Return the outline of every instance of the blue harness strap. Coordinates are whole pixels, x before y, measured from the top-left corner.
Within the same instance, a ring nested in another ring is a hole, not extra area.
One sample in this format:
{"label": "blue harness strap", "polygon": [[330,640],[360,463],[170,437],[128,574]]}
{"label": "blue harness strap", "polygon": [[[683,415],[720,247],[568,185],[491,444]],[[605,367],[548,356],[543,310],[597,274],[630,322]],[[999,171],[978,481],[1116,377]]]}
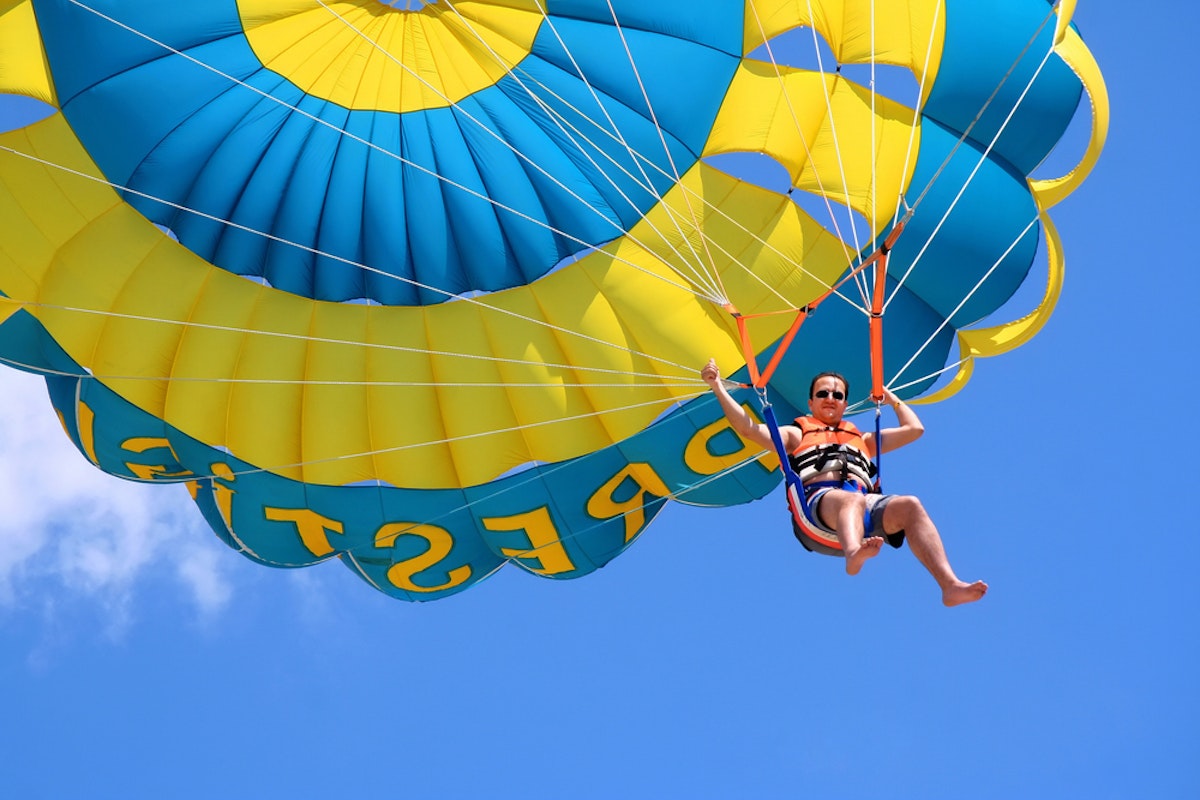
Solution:
{"label": "blue harness strap", "polygon": [[792,468],[789,456],[784,445],[778,423],[771,405],[763,399],[762,406],[764,421],[770,432],[776,453],[780,461],[780,467],[788,490],[794,489],[799,501],[803,515],[811,521],[811,516],[806,499],[803,485],[799,477]]}
{"label": "blue harness strap", "polygon": [[875,436],[874,440],[875,448],[875,476],[874,491],[878,493],[882,493],[881,457],[882,453],[881,410],[880,405],[876,405],[875,422]]}

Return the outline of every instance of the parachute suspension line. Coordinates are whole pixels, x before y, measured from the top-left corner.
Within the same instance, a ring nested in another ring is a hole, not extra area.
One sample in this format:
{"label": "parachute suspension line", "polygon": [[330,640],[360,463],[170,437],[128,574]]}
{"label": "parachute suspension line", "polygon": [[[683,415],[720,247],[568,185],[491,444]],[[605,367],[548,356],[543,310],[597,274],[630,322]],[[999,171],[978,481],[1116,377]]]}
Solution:
{"label": "parachute suspension line", "polygon": [[[85,374],[45,368],[0,356],[0,363],[42,375],[89,379],[108,382],[153,382],[255,385],[403,387],[438,388],[542,388],[546,383],[505,381],[501,382],[350,380],[235,378],[218,378],[171,375],[123,375],[89,372]],[[607,369],[612,373],[647,378],[645,382],[615,382],[609,383],[555,382],[554,387],[592,389],[610,388],[625,389],[633,387],[650,388],[694,388],[696,381],[681,377],[674,381],[664,380],[656,375],[641,373],[628,373]],[[520,364],[557,369],[583,371],[605,371],[598,368],[576,367],[500,358],[486,357],[488,361]],[[440,353],[447,357],[472,357],[454,353]]]}
{"label": "parachute suspension line", "polygon": [[[533,325],[612,348],[677,368],[683,373],[689,374],[695,370],[690,367],[618,344],[593,337],[538,319],[491,305],[477,298],[456,295],[439,288],[427,285],[415,280],[391,274],[370,266],[221,218],[79,171],[0,144],[0,152],[5,152],[84,179],[191,214],[249,233],[366,271],[397,280],[461,302],[468,303]],[[91,309],[62,307],[62,310],[118,317],[127,316],[114,312]],[[707,302],[708,298],[653,273],[647,273],[675,287]],[[133,317],[141,321],[183,324],[178,321],[146,317]],[[237,328],[226,328],[232,331],[251,334],[272,335],[268,332]],[[641,267],[613,254],[613,259],[639,271],[645,271]],[[294,338],[320,341],[316,338],[296,334]],[[350,345],[368,346],[362,343],[343,342]],[[38,304],[24,303],[32,308]],[[416,352],[438,353],[426,350]]]}
{"label": "parachute suspension line", "polygon": [[[542,221],[497,201],[489,196],[451,180],[433,170],[405,158],[276,97],[142,32],[91,7],[79,0],[67,0],[72,4],[97,16],[153,44],[292,112],[328,129],[340,136],[349,139],[438,181],[554,234],[588,247],[593,247],[592,243],[581,240]],[[435,287],[425,286],[414,281],[344,259],[282,239],[276,238],[279,242],[300,247],[316,254],[328,257],[358,268],[370,271],[451,297],[459,296]],[[159,198],[109,183],[109,185],[156,202],[198,215],[257,235],[268,236],[254,229],[238,226],[230,221],[189,209]],[[706,300],[711,299],[704,292],[682,287],[661,274],[655,273],[614,255],[613,257],[632,268]],[[629,234],[581,198],[581,203],[604,219],[621,235]],[[547,175],[555,183],[561,185],[556,179]],[[562,187],[569,195],[571,190]]]}
{"label": "parachute suspension line", "polygon": [[[793,301],[781,293],[778,288],[766,281],[763,277],[743,263],[739,255],[728,250],[717,241],[709,241],[709,246],[728,258],[732,267],[739,269],[743,272],[745,277],[781,302],[782,306],[789,307],[793,305]],[[819,284],[827,287],[825,281],[812,274],[800,264],[793,262],[790,256],[779,250],[773,245],[748,229],[735,218],[730,216],[722,210],[714,206],[711,210],[718,217],[746,233],[756,243],[762,246],[764,250],[775,254],[803,274],[807,275]],[[723,307],[729,300],[725,298],[713,301]],[[691,190],[684,190],[691,194]]]}
{"label": "parachute suspension line", "polygon": [[[577,61],[540,0],[535,0],[535,5],[542,14],[547,26],[569,60],[575,73],[591,95],[597,107],[603,115],[611,130],[605,128],[594,122],[597,128],[624,148],[642,176],[642,180],[637,182],[639,186],[656,199],[682,241],[686,243],[696,263],[692,263],[673,245],[668,245],[676,256],[693,271],[698,283],[706,285],[710,293],[709,299],[718,303],[724,294],[714,266],[713,273],[707,273],[698,254],[680,225],[678,215],[665,203],[663,195],[658,192],[646,170],[646,165],[653,167],[661,176],[674,178],[674,183],[684,195],[685,203],[687,199],[687,194],[677,174],[673,175],[660,167],[655,162],[639,152],[627,141],[601,100],[595,88]],[[559,116],[530,90],[526,89],[532,98],[541,105],[546,113],[553,116]],[[667,244],[668,239],[642,214],[641,219]],[[555,97],[586,119],[592,119],[581,110],[550,92]],[[596,166],[631,205],[637,211],[636,205],[627,199],[614,180]],[[607,159],[622,172],[632,178],[628,170],[618,164],[613,157],[605,154]],[[525,71],[516,69],[512,64],[512,75],[525,89],[525,84],[517,76]],[[696,231],[703,241],[706,237],[698,225]],[[583,140],[594,147],[594,143],[583,135]],[[535,81],[542,89],[547,88],[539,82]],[[707,280],[701,279],[701,274],[705,275]],[[674,171],[675,166],[672,160],[671,165]],[[668,160],[671,155],[667,149]]]}
{"label": "parachute suspension line", "polygon": [[[599,209],[570,189],[543,167],[533,158],[523,152],[492,128],[463,107],[461,103],[453,101],[440,90],[426,80],[322,0],[317,0],[318,4],[325,9],[336,19],[379,52],[418,81],[448,104],[456,113],[460,114],[515,155],[519,159],[547,178],[583,206],[612,225],[615,230],[643,247],[629,231],[612,221]],[[461,21],[492,55],[500,65],[509,68],[486,40],[452,3],[446,0],[447,4]],[[544,102],[520,82],[514,74],[514,78],[543,109],[549,111]],[[702,280],[697,280],[694,285],[711,298],[712,288]],[[580,153],[591,162],[602,175],[609,176],[584,150],[576,145]],[[556,122],[560,131],[570,138],[562,124]],[[621,193],[622,197],[632,206],[636,207],[628,197]],[[617,185],[609,178],[610,184]]]}
{"label": "parachute suspension line", "polygon": [[[870,210],[869,231],[873,232],[878,230],[878,154],[876,149],[878,141],[877,123],[876,24],[876,13],[875,0],[870,1],[870,82],[869,91],[871,102],[870,180],[868,193]],[[873,374],[882,368],[882,358],[874,358],[876,319],[881,313],[880,304],[882,299],[880,295],[883,281],[879,275],[880,269],[886,270],[886,254],[879,265],[873,269],[875,276],[875,290],[872,300],[872,320],[871,325]],[[880,383],[873,378],[873,395],[876,399],[878,413],[878,404],[883,400],[878,391]],[[864,274],[864,282],[869,280]]]}
{"label": "parachute suspension line", "polygon": [[878,153],[876,149],[878,141],[877,127],[878,123],[877,110],[876,35],[876,11],[875,0],[871,0],[870,7],[870,77],[871,117],[871,155],[870,206],[871,210],[870,231],[879,231],[878,222]]}
{"label": "parachute suspension line", "polygon": [[[718,282],[705,269],[679,222],[678,216],[664,201],[663,195],[658,191],[646,170],[647,164],[656,169],[659,174],[668,177],[668,173],[648,158],[634,149],[625,138],[577,61],[539,0],[534,3],[542,14],[548,28],[552,32],[582,83],[588,90],[611,130],[592,122],[599,130],[622,146],[642,176],[640,181],[606,152],[564,119],[563,122],[578,132],[585,142],[604,154],[607,160],[649,194],[655,198],[681,240],[687,244],[694,262],[682,253],[658,228],[646,215],[638,213],[641,219],[661,240],[679,260],[679,264],[689,269],[697,285],[705,287],[709,301],[718,302],[723,293]],[[550,117],[562,117],[551,108],[518,77],[525,71],[512,67],[511,73],[516,80]],[[606,171],[596,165],[597,169],[634,210],[638,208]],[[553,93],[548,92],[586,119],[591,117]],[[576,145],[581,153],[593,161],[583,148]],[[683,192],[683,186],[676,180],[675,185]],[[549,91],[542,83],[535,81],[543,89]],[[704,232],[698,230],[702,238]]]}
{"label": "parachute suspension line", "polygon": [[[915,210],[921,203],[945,170],[962,144],[969,138],[973,130],[994,101],[1005,84],[1013,74],[1018,66],[1057,11],[1057,3],[1055,3],[1048,14],[1037,28],[998,83],[989,97],[984,101],[976,115],[968,125],[911,206]],[[1054,49],[1053,43],[1041,64],[1005,120],[1006,125],[1030,88]],[[999,137],[999,132],[989,145],[988,153]],[[940,11],[943,3],[939,2],[935,8]],[[927,64],[930,57],[927,51]]]}
{"label": "parachute suspension line", "polygon": [[[533,1],[545,20],[547,29],[553,33],[577,76],[590,93],[609,127],[602,126],[596,120],[517,66],[506,62],[483,38],[476,34],[498,64],[509,70],[514,80],[554,121],[568,138],[575,139],[566,131],[567,127],[585,142],[603,153],[607,161],[661,203],[664,197],[657,190],[647,172],[647,167],[666,178],[673,178],[671,174],[639,152],[626,140],[555,25],[540,0]],[[586,134],[547,104],[538,93],[528,87],[531,83],[548,96],[552,97],[590,122],[599,132],[625,149],[641,175],[641,181],[594,143]],[[788,256],[739,221],[683,183],[675,183],[676,187],[690,205],[688,198],[694,199],[707,211],[736,227],[766,249],[787,260]],[[787,306],[791,301],[744,263],[739,255],[728,251],[701,231],[697,231],[708,247],[714,247],[728,259],[731,266],[740,270]],[[663,236],[657,226],[643,216],[643,221],[668,244],[681,263],[692,269],[699,285],[704,283],[685,256]],[[605,176],[616,191],[634,208],[633,203],[618,185],[583,149],[578,149]],[[680,238],[686,241],[687,237],[679,223],[677,214],[664,204],[663,209]],[[723,304],[722,291],[714,285],[709,288],[711,301]],[[466,26],[475,33],[474,26],[451,4],[449,4]],[[792,264],[796,269],[822,283],[821,279],[806,270],[802,264]],[[842,245],[849,264],[851,255],[843,240]]]}
{"label": "parachute suspension line", "polygon": [[[946,222],[969,187],[973,182],[979,171],[986,162],[991,152],[1024,101],[1033,85],[1048,62],[1050,57],[1053,53],[1053,46],[1045,55],[1021,93],[979,158],[968,176],[934,228],[929,235],[921,249],[909,265],[904,274],[900,279],[892,296],[894,298],[906,281],[908,277],[916,267]],[[925,190],[913,206],[913,211],[933,183],[932,178]],[[945,167],[953,154],[953,150],[939,169],[939,174]],[[961,144],[967,134],[957,143]],[[1009,74],[1015,69],[1015,62]],[[890,298],[885,306],[891,302]],[[994,91],[992,98],[996,97]],[[973,122],[969,129],[976,123]],[[1047,24],[1043,21],[1043,27]],[[980,118],[976,116],[976,121]]]}
{"label": "parachute suspension line", "polygon": [[[731,304],[725,304],[724,308],[735,320],[743,355],[752,384],[740,386],[763,391],[794,339],[803,323],[826,299],[835,294],[841,285],[857,278],[867,267],[877,264],[873,302],[869,312],[873,385],[871,398],[882,401],[882,322],[886,281],[886,263],[891,250],[904,229],[907,220],[902,220],[892,230],[876,252],[855,267],[834,286],[802,308],[746,315],[742,314]],[[752,319],[791,313],[796,315],[792,325],[780,340],[768,365],[760,371],[747,323]]]}
{"label": "parachute suspension line", "polygon": [[[568,127],[585,142],[604,154],[604,151],[553,109],[521,79],[513,64],[506,62],[455,5],[447,0],[447,4],[463,24],[489,53],[495,61],[512,75],[513,79],[546,114],[583,157],[601,174],[628,205],[636,210],[637,206],[610,175],[578,142]],[[510,150],[522,160],[540,170],[534,159],[523,153],[486,124],[464,109],[461,104],[450,100],[443,92],[405,64],[380,44],[322,0],[316,0],[320,5],[355,34],[438,96],[457,112],[465,117]],[[711,300],[717,290],[673,245],[669,245],[682,264],[691,270],[694,280],[689,279],[686,275],[680,275]],[[642,174],[645,184],[605,153],[606,159],[627,176],[637,185],[661,201],[659,196],[643,170]],[[646,221],[648,226],[668,244],[670,239],[662,234],[653,223]],[[594,212],[601,213],[577,195],[568,191],[570,195]],[[636,243],[641,244],[629,232],[615,226]],[[566,103],[573,110],[586,117],[581,110]],[[639,163],[637,154],[630,151],[635,163]],[[547,90],[550,95],[562,101],[560,97]],[[537,83],[543,89],[547,89],[543,84]]]}
{"label": "parachute suspension line", "polygon": [[[540,1],[534,0],[535,5],[571,63],[575,73],[588,90],[611,129],[602,126],[590,116],[523,70],[505,60],[486,40],[452,2],[447,3],[464,25],[489,52],[497,64],[509,71],[514,80],[576,146],[581,155],[588,159],[632,208],[637,208],[617,183],[578,143],[571,132],[584,142],[603,153],[606,160],[638,186],[661,202],[664,198],[655,188],[646,170],[648,166],[667,179],[674,177],[654,162],[634,149],[624,137],[576,60]],[[641,181],[605,151],[582,131],[545,102],[541,95],[530,88],[530,84],[577,113],[584,119],[592,123],[596,130],[624,148],[641,174]],[[781,256],[781,252],[767,241],[684,184],[677,182],[676,187],[688,197],[696,199],[703,207],[739,228],[758,243]],[[689,260],[661,232],[655,224],[643,216],[643,221],[666,242],[681,264],[691,269],[696,280],[694,285],[708,292],[706,299],[723,304],[722,291],[714,284],[707,284]],[[700,235],[710,246],[714,246],[727,257],[732,265],[743,270],[750,277],[786,304],[790,302],[781,293],[743,263],[738,255],[730,252],[710,240],[700,230]],[[332,14],[392,60],[391,54],[330,8],[325,6]],[[678,222],[677,215],[664,205],[663,209],[681,238],[686,241],[687,237]],[[816,279],[800,265],[796,265],[800,270]],[[429,84],[414,74],[424,85]],[[851,260],[847,249],[847,263]],[[695,257],[695,248],[690,248]]]}
{"label": "parachute suspension line", "polygon": [[[853,264],[854,257],[841,230],[839,221],[830,201],[830,193],[826,190],[812,155],[810,147],[790,96],[787,92],[782,71],[775,57],[770,41],[767,37],[754,0],[747,0],[753,14],[765,49],[780,86],[780,92],[786,104],[804,150],[807,164],[811,167],[818,190],[818,194],[824,204],[836,237],[842,247],[847,264]],[[819,49],[817,53],[819,60]]]}
{"label": "parachute suspension line", "polygon": [[[908,175],[908,171],[912,161],[921,113],[924,106],[924,99],[938,24],[943,6],[943,0],[938,0],[934,6],[934,13],[922,68],[921,80],[916,101],[913,105],[913,120],[910,126],[902,175]],[[903,191],[897,199],[896,208],[893,217],[893,223],[901,217],[901,208],[905,211],[906,217],[911,217],[914,208],[906,202]]]}
{"label": "parachute suspension line", "polygon": [[[894,392],[899,392],[948,373],[957,371],[962,365],[970,361],[972,357],[968,356],[949,362],[941,368],[918,377],[909,379],[899,384],[894,380],[888,384],[888,388]],[[868,398],[847,406],[847,414],[855,414],[866,411],[868,404],[875,404]]]}
{"label": "parachute suspension line", "polygon": [[[695,380],[688,377],[693,370],[675,362],[580,334],[575,334],[597,344],[604,344],[624,351],[680,370],[679,383],[664,383],[660,374],[534,361],[505,357],[443,351],[412,347],[239,327],[136,315],[108,310],[89,309],[37,302],[20,302],[23,308],[36,308],[97,316],[105,318],[170,325],[191,329],[244,334],[254,336],[353,347],[360,349],[421,354],[441,357],[469,359],[488,362],[541,367],[648,379],[651,386],[695,386]],[[97,379],[108,378],[126,380],[207,380],[212,382],[251,383],[281,383],[294,384],[331,383],[339,385],[371,385],[386,386],[397,385],[414,386],[423,384],[410,382],[372,381],[368,382],[291,380],[277,381],[242,379],[188,379],[174,376],[148,377],[91,375]],[[51,374],[74,375],[78,373],[57,373],[36,367],[37,371]],[[427,384],[432,385],[460,385],[483,386],[491,384],[475,383],[471,384]],[[572,333],[538,321],[541,325],[561,332]],[[574,386],[574,384],[556,382],[554,386]],[[582,385],[599,387],[607,385],[588,383]]]}
{"label": "parachute suspension line", "polygon": [[[641,182],[605,152],[606,159],[643,189],[661,202],[663,197],[655,188],[646,170],[650,168],[663,177],[672,178],[671,174],[632,147],[625,138],[599,97],[595,89],[561,36],[540,0],[533,1],[545,20],[547,28],[552,32],[572,66],[576,75],[588,90],[610,128],[604,127],[581,110],[551,90],[538,80],[529,77],[528,81],[593,124],[598,131],[623,147],[636,165],[642,177]],[[761,236],[744,225],[741,221],[725,212],[720,206],[709,201],[685,184],[679,183],[675,186],[680,192],[695,200],[709,212],[735,227],[768,251],[790,262],[790,257]],[[754,281],[786,305],[792,302],[757,273],[749,269],[738,254],[730,252],[701,232],[709,247],[714,247],[727,258],[732,266],[742,270],[750,280]],[[514,65],[509,65],[497,54],[495,58],[499,64],[511,69],[512,76],[548,114],[561,120],[560,129],[565,125],[594,147],[595,143],[581,131],[547,105],[537,94],[528,88],[525,81],[517,76],[524,75],[528,78],[526,71]],[[810,272],[800,263],[791,263],[797,270],[828,288],[824,280]],[[676,231],[683,240],[687,238],[679,225],[676,216],[669,208],[664,206],[664,211],[672,221]],[[851,263],[852,256],[844,240],[839,235],[839,242],[843,247],[847,263]],[[793,109],[792,116],[806,149],[807,145]],[[672,244],[671,249],[686,264],[686,260]],[[658,229],[646,219],[647,224],[658,234]],[[831,219],[836,227],[837,221],[830,209]],[[711,299],[715,302],[725,303],[714,295]],[[615,181],[609,178],[611,184],[620,192]],[[791,100],[784,95],[789,104]]]}
{"label": "parachute suspension line", "polygon": [[[447,445],[463,441],[484,439],[489,436],[511,433],[591,418],[598,418],[611,414],[618,414],[643,408],[661,405],[663,400],[657,399],[599,411],[595,411],[482,432],[466,434],[383,448],[359,451],[321,458],[235,470],[219,475],[193,475],[186,477],[160,476],[142,481],[134,481],[159,484],[174,483],[187,483],[197,479],[216,477],[232,478],[257,474],[272,473],[349,460],[416,450],[421,448]],[[73,373],[58,373],[64,377],[82,380],[93,376]],[[707,387],[679,399],[691,399],[705,395]],[[0,362],[16,364],[6,358],[0,357]],[[49,372],[39,367],[37,371],[42,374]]]}
{"label": "parachute suspension line", "polygon": [[[1016,237],[1008,247],[961,300],[951,313],[947,314],[942,322],[894,376],[893,380],[899,379],[923,353],[927,349],[931,346],[936,337],[948,326],[954,317],[983,285],[1012,251],[1038,222],[1036,215]],[[959,360],[958,364],[962,364],[964,360]],[[942,369],[936,375],[946,371]]]}
{"label": "parachute suspension line", "polygon": [[[835,116],[834,116],[828,91],[824,95],[836,160],[839,167],[840,177],[843,187],[848,187],[850,183],[846,180],[844,161],[841,151]],[[851,232],[855,245],[855,252],[861,252],[862,248],[861,240],[858,233],[847,188],[842,191],[844,202],[848,211]],[[821,55],[817,31],[815,25],[811,28],[815,55],[818,66],[818,70],[823,80],[827,77],[824,68],[823,59]],[[811,0],[806,0],[806,4],[810,21],[814,19]],[[834,77],[834,82],[842,79],[839,71]]]}
{"label": "parachute suspension line", "polygon": [[[627,40],[625,32],[618,18],[611,0],[606,0],[616,31],[620,38],[644,101],[648,113],[658,135],[665,156],[670,166],[676,184],[681,183],[681,177],[657,116],[649,97],[641,74]],[[709,250],[707,238],[703,232],[703,226],[687,194],[682,194],[692,219],[692,223],[703,247],[711,270],[711,277],[719,290],[719,298],[724,299],[726,295],[713,258]],[[689,249],[693,249],[689,242]]]}

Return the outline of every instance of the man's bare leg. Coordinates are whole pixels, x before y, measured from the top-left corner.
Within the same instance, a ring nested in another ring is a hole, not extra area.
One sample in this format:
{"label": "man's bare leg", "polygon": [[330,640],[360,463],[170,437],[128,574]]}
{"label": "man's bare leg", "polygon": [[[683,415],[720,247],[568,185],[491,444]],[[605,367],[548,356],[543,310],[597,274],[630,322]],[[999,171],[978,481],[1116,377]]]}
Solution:
{"label": "man's bare leg", "polygon": [[944,605],[953,606],[976,601],[982,598],[989,588],[982,580],[971,583],[959,580],[950,565],[937,529],[917,498],[906,496],[899,496],[890,501],[884,512],[884,529],[890,533],[904,530],[911,550],[919,561],[935,579],[942,591]]}
{"label": "man's bare leg", "polygon": [[824,522],[827,513],[837,520],[833,527],[842,545],[846,572],[850,575],[858,575],[866,560],[879,554],[884,540],[878,536],[864,538],[863,525],[863,518],[865,507],[863,496],[855,492],[834,489],[822,496],[820,510]]}

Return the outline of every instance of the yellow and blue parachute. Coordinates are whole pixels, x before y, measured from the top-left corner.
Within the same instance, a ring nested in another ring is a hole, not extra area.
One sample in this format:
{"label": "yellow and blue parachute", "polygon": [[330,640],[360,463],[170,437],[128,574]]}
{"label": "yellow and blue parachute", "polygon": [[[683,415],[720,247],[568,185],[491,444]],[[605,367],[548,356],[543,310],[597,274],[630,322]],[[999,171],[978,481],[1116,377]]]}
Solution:
{"label": "yellow and blue parachute", "polygon": [[[833,286],[904,217],[887,278],[884,374],[901,395],[950,394],[968,377],[973,358],[1006,350],[1031,337],[1055,304],[1063,259],[1046,211],[1084,180],[1102,146],[1108,113],[1100,74],[1070,21],[1072,4],[1032,0],[443,0],[402,8],[372,0],[0,0],[0,91],[44,100],[52,112],[39,122],[0,135],[0,359],[44,376],[66,432],[86,458],[108,473],[137,481],[185,483],[211,527],[229,545],[260,563],[294,568],[337,557],[376,588],[403,599],[428,600],[463,590],[508,562],[554,579],[586,575],[624,551],[668,501],[727,506],[765,496],[780,480],[773,461],[734,435],[697,374],[711,355],[732,375],[746,366],[734,318],[802,308]],[[860,387],[870,383],[865,306],[851,281],[813,313],[770,384],[782,408],[804,408],[810,374],[834,367]],[[1060,179],[1029,178],[1066,131],[1085,90],[1092,102],[1092,133],[1077,167]],[[1003,306],[1029,276],[1041,241],[1050,268],[1044,300],[1032,315],[1012,323],[973,328]],[[771,188],[728,171],[737,153],[771,159],[787,185]],[[757,355],[770,356],[789,323],[785,316],[753,316]],[[912,87],[907,100],[874,90],[875,71],[900,70]],[[802,65],[785,57],[801,45],[813,55]]]}

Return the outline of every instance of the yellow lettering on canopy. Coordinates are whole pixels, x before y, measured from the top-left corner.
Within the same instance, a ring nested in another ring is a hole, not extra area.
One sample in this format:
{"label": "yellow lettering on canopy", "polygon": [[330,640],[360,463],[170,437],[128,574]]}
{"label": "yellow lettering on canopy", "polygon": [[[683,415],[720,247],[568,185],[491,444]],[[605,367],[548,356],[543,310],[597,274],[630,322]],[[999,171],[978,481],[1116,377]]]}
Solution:
{"label": "yellow lettering on canopy", "polygon": [[452,550],[454,543],[453,536],[446,530],[435,525],[410,523],[392,523],[383,526],[376,532],[375,547],[382,549],[393,547],[399,535],[411,535],[423,538],[428,542],[428,550],[417,556],[394,564],[387,572],[388,581],[398,588],[414,592],[427,593],[444,590],[460,585],[470,578],[472,570],[469,564],[450,569],[447,582],[437,586],[419,586],[412,581],[413,576],[440,563]]}
{"label": "yellow lettering on canopy", "polygon": [[90,461],[96,465],[100,465],[95,450],[94,429],[95,414],[86,403],[81,400],[77,402],[77,427],[82,448]]}
{"label": "yellow lettering on canopy", "polygon": [[[529,549],[500,548],[501,554],[507,557],[515,558],[531,571],[544,575],[552,575],[573,571],[575,567],[562,543],[555,525],[547,507],[543,506],[532,511],[505,517],[483,518],[482,523],[490,531],[524,531],[530,544]],[[531,566],[528,561],[535,561],[539,566]]]}
{"label": "yellow lettering on canopy", "polygon": [[[760,448],[746,440],[733,430],[727,419],[722,418],[698,430],[687,443],[684,454],[685,464],[692,470],[701,475],[713,475],[724,470],[732,468],[752,457]],[[742,447],[733,453],[719,456],[713,454],[709,446],[710,441],[725,431],[729,431],[741,441]],[[770,473],[778,466],[778,457],[772,452],[764,452],[756,462]],[[758,419],[751,407],[743,403],[743,407],[753,418]]]}
{"label": "yellow lettering on canopy", "polygon": [[323,558],[334,554],[334,549],[329,540],[329,533],[344,534],[344,524],[338,521],[331,519],[309,509],[290,509],[271,507],[264,507],[264,513],[267,520],[282,522],[289,522],[294,525],[302,543],[308,551],[318,558]]}
{"label": "yellow lettering on canopy", "polygon": [[[624,516],[625,524],[625,541],[630,542],[645,525],[645,496],[667,497],[671,493],[650,464],[642,462],[628,464],[589,498],[587,505],[588,514],[597,519],[608,519],[619,516]],[[627,479],[632,479],[639,488],[630,498],[618,502],[613,495]]]}
{"label": "yellow lettering on canopy", "polygon": [[[150,481],[161,479],[186,477],[194,475],[193,471],[187,470],[176,472],[169,472],[167,466],[162,464],[145,464],[129,462],[125,462],[125,466],[136,476],[141,480]],[[159,437],[136,437],[125,440],[122,444],[122,449],[135,453],[142,454],[149,450],[160,448],[166,448],[175,458],[175,454],[167,439]]]}
{"label": "yellow lettering on canopy", "polygon": [[213,476],[211,481],[213,496],[219,512],[225,522],[227,530],[233,535],[232,518],[232,499],[235,492],[232,488],[217,482],[215,478],[220,478],[231,482],[235,480],[235,476],[232,470],[225,463],[214,463],[209,466]]}

